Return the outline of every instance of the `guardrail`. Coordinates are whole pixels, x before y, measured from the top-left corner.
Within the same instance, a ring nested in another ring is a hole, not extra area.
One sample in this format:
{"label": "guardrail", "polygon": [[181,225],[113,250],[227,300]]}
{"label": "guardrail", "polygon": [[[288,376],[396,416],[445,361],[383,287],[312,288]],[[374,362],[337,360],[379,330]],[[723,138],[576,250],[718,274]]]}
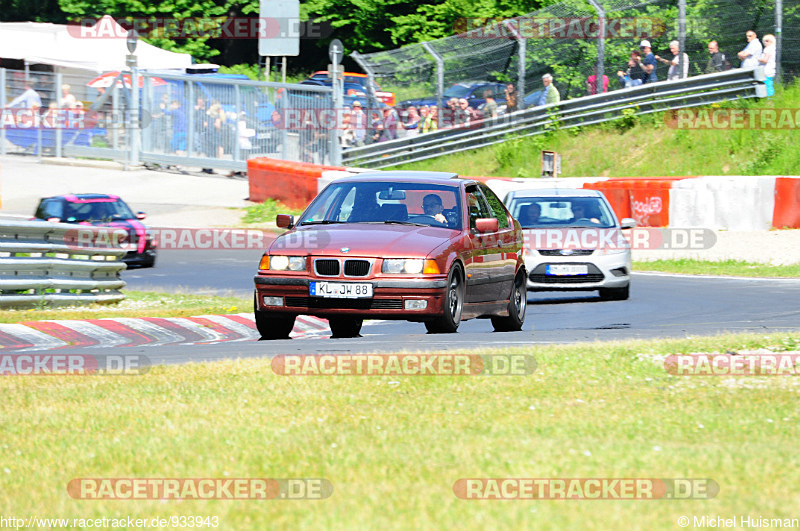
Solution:
{"label": "guardrail", "polygon": [[119,291],[126,283],[120,279],[120,273],[127,265],[119,260],[127,251],[118,247],[88,246],[81,242],[79,246],[76,238],[79,225],[43,222],[17,222],[2,220],[0,224],[0,308],[26,308],[49,305],[69,305],[117,302],[124,299],[125,295]]}
{"label": "guardrail", "polygon": [[343,165],[379,168],[428,159],[503,142],[511,136],[516,138],[543,134],[555,128],[561,129],[590,125],[615,120],[625,115],[623,111],[632,109],[635,115],[706,105],[731,100],[766,96],[763,69],[758,68],[745,70],[740,69],[645,85],[569,100],[512,113],[466,127],[456,127],[347,150],[342,153]]}

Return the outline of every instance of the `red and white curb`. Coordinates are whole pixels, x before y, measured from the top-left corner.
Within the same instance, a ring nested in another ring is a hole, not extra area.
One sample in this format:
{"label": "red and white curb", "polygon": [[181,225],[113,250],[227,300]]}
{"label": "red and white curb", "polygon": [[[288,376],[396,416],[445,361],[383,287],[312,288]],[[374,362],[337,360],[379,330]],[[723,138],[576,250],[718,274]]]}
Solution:
{"label": "red and white curb", "polygon": [[[72,347],[98,347],[155,346],[173,344],[210,344],[224,342],[254,340],[259,338],[252,313],[210,315],[182,318],[115,318],[80,320],[55,320],[26,322],[17,324],[0,324],[0,349],[17,351],[58,349]],[[331,335],[327,320],[308,316],[298,316],[290,337],[298,339]]]}

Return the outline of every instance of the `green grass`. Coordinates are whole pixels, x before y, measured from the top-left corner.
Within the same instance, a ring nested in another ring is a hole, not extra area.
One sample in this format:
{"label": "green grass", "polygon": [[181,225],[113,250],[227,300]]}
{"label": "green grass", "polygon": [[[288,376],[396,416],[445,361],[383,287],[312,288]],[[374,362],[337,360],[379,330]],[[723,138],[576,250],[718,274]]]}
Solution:
{"label": "green grass", "polygon": [[302,213],[302,209],[291,209],[275,199],[266,199],[264,202],[246,207],[241,221],[246,224],[274,224],[277,214],[290,214],[296,216]]}
{"label": "green grass", "polygon": [[[800,438],[799,379],[788,377],[680,377],[668,375],[658,357],[670,354],[769,347],[775,350],[800,349],[800,334],[777,334],[768,336],[745,335],[663,341],[536,346],[502,351],[535,355],[539,367],[533,375],[514,377],[285,377],[273,375],[268,359],[233,360],[216,363],[156,367],[144,376],[88,376],[8,377],[0,379],[2,438],[0,442],[0,503],[5,515],[90,518],[129,515],[138,518],[178,515],[219,516],[222,529],[290,528],[365,528],[447,529],[463,526],[512,528],[585,529],[675,529],[679,515],[796,517],[796,474],[800,461],[795,442]],[[334,485],[333,495],[325,501],[85,501],[69,498],[65,486],[73,478],[121,478],[126,477],[328,478]],[[457,479],[479,477],[578,478],[711,478],[721,486],[714,500],[660,501],[466,501],[455,498],[452,488]]]}
{"label": "green grass", "polygon": [[198,295],[187,293],[167,293],[132,291],[125,290],[126,299],[116,304],[93,304],[85,306],[54,308],[42,308],[23,310],[0,310],[0,323],[14,323],[43,320],[92,319],[114,317],[184,317],[208,314],[223,314],[248,312],[252,310],[252,300],[229,296]]}
{"label": "green grass", "polygon": [[[394,167],[398,169],[454,172],[469,176],[539,177],[541,165],[541,150],[552,150],[562,154],[562,177],[588,176],[623,177],[650,176],[745,175],[800,175],[800,150],[794,149],[795,130],[681,130],[667,127],[664,112],[641,116],[628,116],[614,122],[581,128],[566,129],[528,138],[512,138],[501,144]],[[785,89],[777,89],[774,98],[723,103],[721,107],[754,108],[800,108],[800,81]]]}
{"label": "green grass", "polygon": [[782,265],[773,265],[732,259],[716,261],[711,261],[691,259],[674,259],[670,260],[636,261],[632,264],[634,271],[650,271],[699,275],[717,275],[751,277],[789,277],[796,278],[800,277],[800,264]]}

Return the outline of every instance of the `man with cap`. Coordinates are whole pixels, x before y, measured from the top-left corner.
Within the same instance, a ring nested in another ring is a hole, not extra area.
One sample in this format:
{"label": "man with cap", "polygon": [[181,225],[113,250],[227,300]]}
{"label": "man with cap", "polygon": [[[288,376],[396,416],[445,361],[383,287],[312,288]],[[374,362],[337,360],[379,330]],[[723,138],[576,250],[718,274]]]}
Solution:
{"label": "man with cap", "polygon": [[353,131],[353,146],[360,147],[364,145],[366,134],[366,116],[362,109],[361,103],[357,100],[352,103],[352,110],[349,125]]}
{"label": "man with cap", "polygon": [[658,81],[656,73],[656,67],[657,63],[654,55],[651,49],[651,43],[647,40],[642,40],[639,47],[642,49],[642,53],[645,57],[643,61],[639,59],[639,66],[645,71],[645,78],[642,83],[653,83]]}

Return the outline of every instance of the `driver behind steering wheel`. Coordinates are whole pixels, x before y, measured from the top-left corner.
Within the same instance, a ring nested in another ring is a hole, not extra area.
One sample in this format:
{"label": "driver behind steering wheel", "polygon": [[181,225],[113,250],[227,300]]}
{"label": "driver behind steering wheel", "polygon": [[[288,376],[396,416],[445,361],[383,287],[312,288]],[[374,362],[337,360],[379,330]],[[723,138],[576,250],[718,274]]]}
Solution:
{"label": "driver behind steering wheel", "polygon": [[425,215],[432,216],[438,223],[447,224],[447,220],[443,214],[443,206],[442,199],[436,194],[427,194],[423,199],[423,210]]}

